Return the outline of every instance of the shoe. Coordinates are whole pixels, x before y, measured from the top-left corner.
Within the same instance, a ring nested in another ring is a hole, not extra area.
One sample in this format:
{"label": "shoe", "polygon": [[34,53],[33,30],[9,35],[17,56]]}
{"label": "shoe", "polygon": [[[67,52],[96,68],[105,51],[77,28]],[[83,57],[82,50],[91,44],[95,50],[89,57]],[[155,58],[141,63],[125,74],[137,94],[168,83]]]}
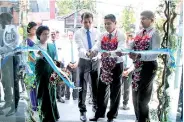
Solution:
{"label": "shoe", "polygon": [[6,102],[0,109],[5,109],[11,106],[12,104],[10,102]]}
{"label": "shoe", "polygon": [[10,111],[6,114],[6,117],[13,115],[17,112],[17,108],[11,107]]}
{"label": "shoe", "polygon": [[57,102],[65,103],[65,101],[61,98],[57,100],[59,101]]}
{"label": "shoe", "polygon": [[70,100],[70,98],[66,98],[65,96],[65,100]]}
{"label": "shoe", "polygon": [[107,122],[116,122],[112,119],[108,119]]}
{"label": "shoe", "polygon": [[73,100],[78,100],[78,98],[73,98]]}
{"label": "shoe", "polygon": [[4,113],[1,109],[0,111],[0,115],[4,115]]}
{"label": "shoe", "polygon": [[86,122],[87,121],[86,114],[87,113],[81,113],[80,118],[80,119],[82,122]]}
{"label": "shoe", "polygon": [[89,121],[96,121],[100,118],[98,117],[92,117],[94,118],[90,118]]}
{"label": "shoe", "polygon": [[123,110],[130,110],[130,109],[127,105],[123,105]]}

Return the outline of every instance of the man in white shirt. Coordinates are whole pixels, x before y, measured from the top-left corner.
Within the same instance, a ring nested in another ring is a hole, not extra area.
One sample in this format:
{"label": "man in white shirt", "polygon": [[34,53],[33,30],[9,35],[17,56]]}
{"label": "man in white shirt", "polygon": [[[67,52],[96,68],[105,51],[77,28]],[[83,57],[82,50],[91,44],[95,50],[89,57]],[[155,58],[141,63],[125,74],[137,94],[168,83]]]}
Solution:
{"label": "man in white shirt", "polygon": [[118,113],[119,106],[121,93],[121,83],[122,77],[121,77],[123,69],[123,59],[122,55],[120,51],[126,48],[125,37],[123,33],[121,33],[121,31],[116,28],[116,18],[113,14],[109,14],[104,17],[104,21],[106,32],[102,34],[100,38],[93,48],[92,49],[92,54],[97,54],[95,53],[104,50],[108,52],[103,52],[101,56],[101,60],[102,64],[100,72],[100,77],[98,86],[97,97],[97,109],[94,117],[89,120],[92,121],[96,121],[100,118],[104,118],[106,111],[107,105],[109,98],[109,92],[110,94],[110,109],[108,113],[107,114],[107,118],[108,118],[107,122],[114,122],[113,119],[117,117]]}
{"label": "man in white shirt", "polygon": [[[129,110],[130,108],[126,105],[128,105],[130,91],[130,87],[132,80],[132,71],[134,70],[134,66],[132,58],[131,60],[127,54],[126,56],[124,56],[123,68],[122,79],[122,87],[123,103],[123,108],[121,109],[125,110]],[[129,47],[129,44],[133,42],[133,34],[131,33],[127,33],[127,37],[126,42],[127,47]]]}
{"label": "man in white shirt", "polygon": [[[92,94],[93,102],[93,109],[95,112],[96,106],[97,87],[98,75],[98,68],[99,62],[97,56],[93,58],[89,58],[88,54],[89,54],[91,49],[95,43],[99,36],[99,31],[98,33],[97,29],[92,27],[93,17],[92,13],[86,12],[81,15],[81,16],[83,27],[78,30],[75,34],[75,39],[79,53],[79,65],[78,63],[79,71],[79,87],[83,88],[79,91],[79,99],[78,106],[80,110],[81,115],[80,116],[80,120],[82,121],[86,121],[86,111],[87,111],[85,103],[86,99],[87,89],[87,82],[91,79]],[[85,79],[85,77],[84,76],[88,74],[90,74],[90,79]]]}
{"label": "man in white shirt", "polygon": [[[67,66],[65,65],[64,67],[64,60],[62,54],[60,54],[61,50],[62,50],[61,47],[57,41],[60,41],[56,39],[56,32],[57,31],[53,30],[51,32],[51,40],[53,43],[55,47],[55,51],[56,55],[55,60],[60,61],[61,61],[62,66],[60,67],[63,68]],[[57,84],[57,96],[58,102],[65,103],[65,101],[61,98],[64,97],[65,87],[65,85],[61,85]]]}
{"label": "man in white shirt", "polygon": [[122,86],[123,102],[123,108],[121,109],[126,110],[127,110],[131,109],[127,106],[128,104],[130,91],[130,87],[132,80],[132,72],[134,69],[134,65],[132,59],[131,60],[127,54],[125,57],[124,55],[123,70],[122,77],[122,81],[123,85]]}
{"label": "man in white shirt", "polygon": [[[67,70],[69,70],[71,74],[72,78],[72,82],[74,82],[74,85],[77,86],[77,74],[78,58],[79,60],[78,56],[78,52],[76,44],[73,38],[73,32],[68,32],[69,39],[66,39],[64,43],[64,50],[65,54],[64,59],[65,57],[65,62],[67,65]],[[67,86],[66,85],[65,99],[68,100],[70,99],[70,88]],[[73,100],[77,100],[78,96],[78,91],[77,89],[73,89],[72,96],[73,96]]]}

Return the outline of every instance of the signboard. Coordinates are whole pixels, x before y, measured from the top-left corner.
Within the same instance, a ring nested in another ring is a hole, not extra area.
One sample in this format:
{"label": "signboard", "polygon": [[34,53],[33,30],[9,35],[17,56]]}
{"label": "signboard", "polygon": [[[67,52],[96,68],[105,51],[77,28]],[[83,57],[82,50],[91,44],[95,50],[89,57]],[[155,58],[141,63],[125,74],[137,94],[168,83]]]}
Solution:
{"label": "signboard", "polygon": [[6,25],[5,30],[4,28],[3,39],[4,45],[5,45],[13,49],[13,48],[17,47],[15,46],[19,44],[19,39],[17,27],[14,25]]}

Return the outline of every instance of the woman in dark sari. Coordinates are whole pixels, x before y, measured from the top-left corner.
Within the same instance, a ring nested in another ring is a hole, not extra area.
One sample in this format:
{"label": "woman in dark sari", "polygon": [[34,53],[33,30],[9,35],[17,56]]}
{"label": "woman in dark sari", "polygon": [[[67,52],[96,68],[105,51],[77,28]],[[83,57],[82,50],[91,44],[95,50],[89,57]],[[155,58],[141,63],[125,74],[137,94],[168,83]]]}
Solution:
{"label": "woman in dark sari", "polygon": [[[35,71],[36,75],[37,87],[37,96],[38,104],[40,107],[40,118],[41,122],[55,122],[59,119],[59,115],[57,107],[56,98],[56,85],[49,82],[50,77],[53,72],[53,70],[52,68],[39,51],[40,58],[37,59],[36,64]],[[54,45],[52,44],[47,43],[47,41],[49,37],[49,28],[46,26],[40,26],[37,30],[36,34],[39,41],[39,47],[47,52],[52,59],[54,59],[56,54]]]}

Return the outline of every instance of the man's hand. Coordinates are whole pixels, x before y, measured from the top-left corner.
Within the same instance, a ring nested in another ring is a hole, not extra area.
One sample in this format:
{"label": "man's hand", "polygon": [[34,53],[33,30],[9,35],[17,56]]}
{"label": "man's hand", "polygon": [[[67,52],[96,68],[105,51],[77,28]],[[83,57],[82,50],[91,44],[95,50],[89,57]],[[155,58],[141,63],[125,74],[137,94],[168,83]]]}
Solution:
{"label": "man's hand", "polygon": [[86,54],[86,55],[89,59],[90,55],[90,51],[89,50]]}
{"label": "man's hand", "polygon": [[129,56],[131,59],[136,60],[141,58],[141,55],[140,54],[130,53]]}
{"label": "man's hand", "polygon": [[96,57],[98,53],[99,52],[92,51],[90,54],[90,58]]}
{"label": "man's hand", "polygon": [[104,52],[102,53],[102,57],[106,57],[105,58],[110,56],[112,54]]}
{"label": "man's hand", "polygon": [[72,65],[74,64],[70,63],[67,65],[71,68],[74,66]]}
{"label": "man's hand", "polygon": [[78,62],[77,62],[73,64],[71,63],[70,62],[68,66],[73,69],[77,68],[78,64]]}
{"label": "man's hand", "polygon": [[123,77],[127,77],[129,73],[127,70],[125,71],[123,71],[122,75]]}
{"label": "man's hand", "polygon": [[67,68],[63,68],[62,70],[67,73],[70,74],[70,72]]}
{"label": "man's hand", "polygon": [[94,51],[90,51],[90,49],[86,54],[87,57],[91,59],[94,57],[96,57],[98,53]]}
{"label": "man's hand", "polygon": [[74,63],[72,68],[74,69],[78,67],[78,62]]}
{"label": "man's hand", "polygon": [[119,52],[116,52],[116,55],[120,57],[123,56],[123,53]]}

